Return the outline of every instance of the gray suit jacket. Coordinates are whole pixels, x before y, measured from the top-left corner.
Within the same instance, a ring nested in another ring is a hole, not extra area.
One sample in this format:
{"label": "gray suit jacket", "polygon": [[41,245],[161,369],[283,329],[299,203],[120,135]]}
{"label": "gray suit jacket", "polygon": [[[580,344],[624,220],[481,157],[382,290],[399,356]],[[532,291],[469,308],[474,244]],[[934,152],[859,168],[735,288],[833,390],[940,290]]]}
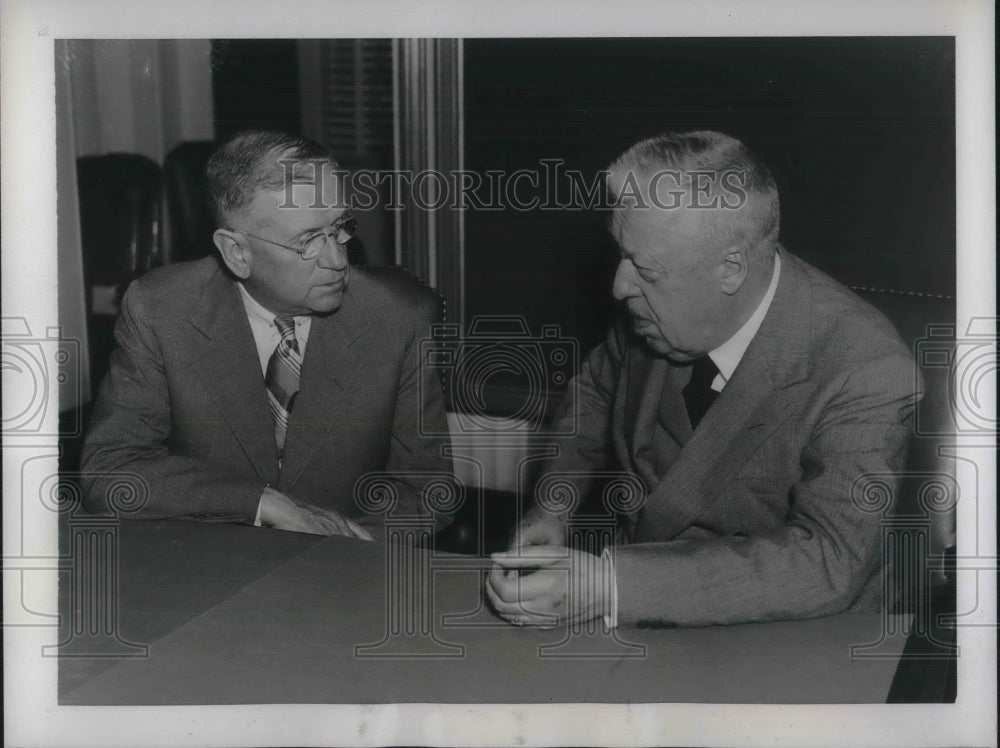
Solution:
{"label": "gray suit jacket", "polygon": [[[772,305],[734,374],[694,433],[681,394],[690,377],[690,366],[675,366],[656,356],[637,339],[617,328],[592,352],[571,388],[562,417],[579,406],[579,433],[565,444],[550,471],[581,474],[609,463],[640,477],[647,490],[642,508],[626,518],[630,542],[615,549],[620,623],[694,625],[811,617],[851,610],[878,611],[881,602],[882,514],[852,501],[856,481],[864,475],[901,470],[911,415],[921,390],[911,356],[888,320],[844,287],[783,250],[782,271]],[[580,491],[588,489],[588,479],[576,479]]]}
{"label": "gray suit jacket", "polygon": [[116,476],[142,481],[147,498],[129,517],[176,517],[252,523],[265,485],[322,507],[330,507],[379,529],[381,517],[363,514],[355,502],[355,485],[368,473],[388,471],[400,499],[400,513],[421,513],[420,492],[433,473],[451,474],[451,460],[441,452],[445,440],[420,434],[421,419],[445,422],[440,383],[434,374],[418,365],[419,343],[440,313],[438,297],[405,275],[376,275],[354,267],[340,309],[330,315],[314,317],[302,368],[300,386],[287,433],[283,464],[279,472],[273,425],[255,344],[238,288],[214,257],[153,270],[131,285],[123,300],[110,371],[101,388],[81,458],[86,506],[104,512],[113,501]]}

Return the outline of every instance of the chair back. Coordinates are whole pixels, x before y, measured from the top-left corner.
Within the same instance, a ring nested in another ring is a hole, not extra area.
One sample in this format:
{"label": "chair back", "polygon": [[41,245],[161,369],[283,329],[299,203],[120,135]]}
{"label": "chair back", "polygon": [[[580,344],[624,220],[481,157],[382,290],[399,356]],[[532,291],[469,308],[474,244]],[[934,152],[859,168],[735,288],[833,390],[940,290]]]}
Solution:
{"label": "chair back", "polygon": [[160,239],[162,183],[160,166],[143,155],[117,153],[98,156],[84,156],[77,160],[81,230],[86,286],[125,284],[161,262],[161,244]]}
{"label": "chair back", "polygon": [[169,261],[174,262],[198,259],[212,253],[214,247],[212,237],[216,228],[209,202],[207,186],[206,167],[209,159],[216,146],[215,141],[189,141],[181,143],[171,150],[164,161],[164,176],[167,211],[170,228]]}
{"label": "chair back", "polygon": [[892,580],[898,594],[897,610],[913,612],[926,605],[932,587],[949,583],[941,569],[935,569],[934,557],[942,557],[955,547],[955,503],[958,499],[955,462],[946,449],[952,445],[955,427],[950,390],[952,385],[951,370],[954,355],[956,310],[955,299],[950,296],[867,287],[853,287],[854,291],[888,317],[913,353],[915,369],[923,379],[924,396],[915,409],[904,472],[899,483],[896,509],[887,533],[892,539],[887,551],[893,567]]}

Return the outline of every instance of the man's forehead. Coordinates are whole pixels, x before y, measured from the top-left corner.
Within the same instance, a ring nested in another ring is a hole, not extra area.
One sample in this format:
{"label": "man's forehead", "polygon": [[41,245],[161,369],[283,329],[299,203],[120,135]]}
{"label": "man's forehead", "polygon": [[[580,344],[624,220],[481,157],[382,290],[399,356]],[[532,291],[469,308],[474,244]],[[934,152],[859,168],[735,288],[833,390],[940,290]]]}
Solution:
{"label": "man's forehead", "polygon": [[689,208],[680,208],[669,210],[653,208],[631,208],[616,212],[612,222],[612,233],[622,255],[638,264],[660,267],[679,264],[686,265],[698,258],[706,258],[714,241],[705,215],[707,211]]}

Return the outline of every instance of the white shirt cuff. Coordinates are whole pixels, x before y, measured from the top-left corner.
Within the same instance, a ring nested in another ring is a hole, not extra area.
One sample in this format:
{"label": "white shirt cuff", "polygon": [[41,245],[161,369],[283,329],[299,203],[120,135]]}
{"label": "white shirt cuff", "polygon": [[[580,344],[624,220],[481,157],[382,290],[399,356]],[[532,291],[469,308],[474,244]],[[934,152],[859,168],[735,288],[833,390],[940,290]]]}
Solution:
{"label": "white shirt cuff", "polygon": [[604,578],[610,581],[611,587],[610,604],[610,608],[603,617],[604,624],[607,629],[615,629],[618,624],[618,597],[617,582],[615,571],[614,560],[609,549],[605,548],[602,553],[601,558],[605,573]]}
{"label": "white shirt cuff", "polygon": [[259,500],[254,522],[254,526],[259,527],[261,526],[261,513],[263,493],[260,500]]}

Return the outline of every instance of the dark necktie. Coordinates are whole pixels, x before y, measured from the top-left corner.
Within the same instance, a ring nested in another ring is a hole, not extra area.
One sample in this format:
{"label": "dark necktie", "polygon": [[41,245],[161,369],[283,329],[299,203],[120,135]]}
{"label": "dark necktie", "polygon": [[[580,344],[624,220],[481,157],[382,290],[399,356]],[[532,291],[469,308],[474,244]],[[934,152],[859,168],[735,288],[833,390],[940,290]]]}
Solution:
{"label": "dark necktie", "polygon": [[695,360],[692,365],[692,376],[690,381],[683,391],[683,395],[692,428],[696,428],[709,408],[715,400],[719,393],[710,387],[719,371],[715,364],[709,356],[705,355]]}
{"label": "dark necktie", "polygon": [[270,407],[275,423],[275,438],[279,460],[283,457],[283,450],[289,419],[298,390],[301,365],[301,357],[295,334],[295,324],[293,318],[275,318],[275,324],[279,331],[281,338],[268,363],[265,381]]}

